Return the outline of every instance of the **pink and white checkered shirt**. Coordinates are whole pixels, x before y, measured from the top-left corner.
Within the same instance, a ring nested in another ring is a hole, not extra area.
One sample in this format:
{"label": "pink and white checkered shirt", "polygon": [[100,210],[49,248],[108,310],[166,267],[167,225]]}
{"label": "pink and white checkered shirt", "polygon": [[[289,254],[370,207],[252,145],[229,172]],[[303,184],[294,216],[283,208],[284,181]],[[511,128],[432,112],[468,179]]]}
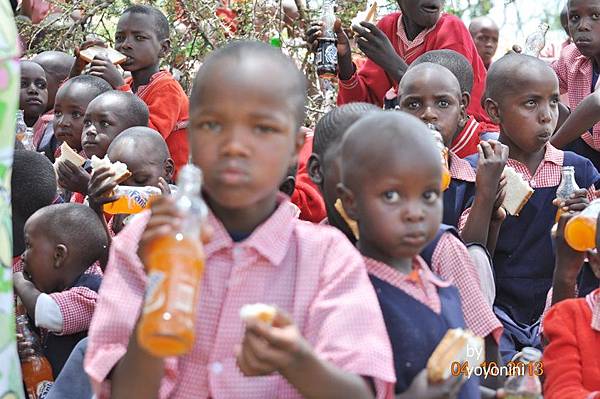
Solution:
{"label": "pink and white checkered shirt", "polygon": [[[378,398],[392,397],[395,380],[392,351],[376,296],[368,278],[361,256],[337,229],[296,220],[291,206],[280,205],[275,212],[244,241],[234,243],[216,216],[209,214],[208,222],[214,230],[214,236],[205,248],[207,260],[197,308],[196,343],[191,353],[179,358],[167,358],[159,398],[300,398],[298,392],[279,374],[263,377],[244,377],[237,366],[234,347],[242,341],[244,327],[239,315],[240,308],[246,304],[259,302],[273,304],[289,313],[302,333],[319,356],[344,370],[374,379]],[[110,258],[100,292],[100,297],[89,334],[89,343],[84,366],[99,398],[107,398],[111,395],[107,376],[125,353],[142,304],[146,282],[144,268],[137,254],[137,248],[150,214],[142,213],[128,224],[112,242]]]}
{"label": "pink and white checkered shirt", "polygon": [[[60,310],[63,322],[63,330],[57,335],[69,335],[88,330],[95,310],[98,297],[98,293],[87,287],[73,287],[65,291],[48,294],[57,304]],[[103,274],[98,262],[96,262],[83,273],[88,274],[94,274],[102,276]],[[13,272],[19,272],[23,271],[23,265],[20,260],[13,264]]]}
{"label": "pink and white checkered shirt", "polygon": [[432,256],[431,270],[445,280],[455,285],[458,289],[466,325],[477,336],[485,337],[491,333],[498,343],[503,330],[502,325],[493,313],[480,288],[479,274],[465,245],[451,233],[447,232],[440,238]]}
{"label": "pink and white checkered shirt", "polygon": [[[559,59],[551,64],[559,80],[560,94],[568,93],[569,105],[573,110],[579,105],[582,100],[592,92],[592,81],[593,69],[592,60],[586,57],[580,53],[575,44],[570,44],[563,49]],[[596,150],[600,152],[600,123],[596,123],[593,128],[593,135],[586,131],[581,137],[586,143]]]}
{"label": "pink and white checkered shirt", "polygon": [[469,162],[457,156],[454,152],[450,151],[449,154],[449,162],[451,178],[468,182],[476,182],[476,174],[473,168]]}
{"label": "pink and white checkered shirt", "polygon": [[437,291],[437,287],[449,287],[450,283],[442,280],[433,274],[426,263],[420,256],[415,256],[412,262],[413,271],[409,274],[405,274],[398,271],[386,264],[365,256],[364,258],[368,273],[378,278],[403,291],[415,299],[428,307],[437,314],[441,314],[441,302]]}

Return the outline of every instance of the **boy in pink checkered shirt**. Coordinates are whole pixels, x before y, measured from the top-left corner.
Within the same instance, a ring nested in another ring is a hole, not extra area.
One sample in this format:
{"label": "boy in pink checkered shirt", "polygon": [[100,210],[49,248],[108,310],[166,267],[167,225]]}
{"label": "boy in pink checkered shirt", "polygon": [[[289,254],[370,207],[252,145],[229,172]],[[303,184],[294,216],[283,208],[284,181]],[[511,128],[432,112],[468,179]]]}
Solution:
{"label": "boy in pink checkered shirt", "polygon": [[[190,353],[182,357],[161,359],[154,358],[139,347],[134,334],[145,288],[144,249],[155,236],[172,233],[177,227],[179,217],[170,198],[157,199],[150,214],[143,214],[133,221],[114,239],[96,313],[92,324],[85,367],[99,398],[249,398],[350,397],[354,398],[391,397],[394,378],[391,350],[380,311],[361,257],[343,235],[334,229],[299,221],[285,197],[277,192],[289,166],[294,163],[304,138],[300,129],[304,117],[305,79],[289,59],[268,45],[254,42],[236,42],[212,53],[198,73],[191,99],[190,140],[193,160],[204,172],[204,195],[210,209],[207,224],[214,232],[205,246],[206,270],[201,283],[196,324],[196,344]],[[239,310],[243,305],[257,302],[275,304],[279,310],[274,326],[239,320]]]}

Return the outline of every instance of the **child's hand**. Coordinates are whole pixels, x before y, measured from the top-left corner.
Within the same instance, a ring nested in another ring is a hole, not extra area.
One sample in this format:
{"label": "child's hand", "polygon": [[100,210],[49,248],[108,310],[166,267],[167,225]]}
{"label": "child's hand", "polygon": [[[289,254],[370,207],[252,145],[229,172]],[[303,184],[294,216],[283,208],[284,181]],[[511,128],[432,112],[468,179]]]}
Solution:
{"label": "child's hand", "polygon": [[423,369],[413,380],[407,391],[406,391],[399,395],[396,395],[396,399],[412,398],[427,399],[445,399],[456,398],[461,387],[466,380],[460,377],[451,377],[447,380],[438,384],[433,384],[428,381],[427,374],[427,369]]}
{"label": "child's hand", "polygon": [[260,321],[252,320],[246,323],[246,328],[241,345],[236,348],[237,363],[244,376],[263,376],[278,372],[284,375],[287,370],[296,369],[311,353],[310,347],[290,317],[278,310],[272,327]]}
{"label": "child's hand", "polygon": [[[337,37],[337,46],[338,58],[342,58],[351,54],[351,48],[349,39],[342,27],[341,20],[337,19],[334,26],[334,31]],[[318,44],[318,40],[323,34],[322,30],[324,24],[320,21],[313,21],[305,34],[307,43],[308,43],[312,51],[316,51]]]}
{"label": "child's hand", "polygon": [[114,173],[107,167],[103,166],[93,170],[88,186],[88,200],[90,208],[91,208],[97,212],[102,210],[103,205],[116,201],[119,196],[109,196],[110,193],[116,188],[117,184]]}
{"label": "child's hand", "polygon": [[566,279],[571,280],[575,279],[579,273],[584,262],[586,256],[585,252],[578,252],[571,248],[564,239],[564,234],[566,223],[575,215],[567,213],[563,213],[559,219],[555,239],[556,263],[555,276],[567,277]]}
{"label": "child's hand", "polygon": [[92,61],[90,71],[90,75],[100,77],[106,81],[115,89],[125,84],[124,80],[121,74],[113,63],[109,59],[109,58],[101,55],[97,55]]}
{"label": "child's hand", "polygon": [[80,47],[76,47],[74,51],[75,57],[76,59],[73,65],[69,76],[71,77],[78,76],[82,73],[85,68],[88,62],[80,57],[80,52],[88,48],[96,46],[107,47],[103,40],[95,39],[92,40],[88,40],[83,43]]}
{"label": "child's hand", "polygon": [[357,25],[353,25],[352,28],[357,36],[356,42],[360,50],[370,59],[383,69],[393,78],[398,81],[402,78],[398,75],[401,68],[406,66],[403,60],[398,54],[391,43],[388,37],[375,25],[368,22],[364,21]]}
{"label": "child's hand", "polygon": [[476,181],[477,194],[482,193],[489,196],[491,200],[497,199],[497,195],[502,173],[506,165],[508,158],[509,150],[507,146],[497,141],[489,140],[491,141],[482,141],[478,146],[479,159],[477,168]]}
{"label": "child's hand", "polygon": [[502,204],[506,196],[507,186],[507,179],[503,174],[498,185],[498,190],[496,194],[496,199],[494,205],[492,216],[492,221],[497,222],[502,222],[506,219],[507,215],[506,210],[502,208]]}
{"label": "child's hand", "polygon": [[68,160],[59,163],[57,170],[58,178],[58,182],[60,186],[72,192],[77,192],[86,195],[88,191],[88,185],[90,180],[90,176],[81,166],[77,166]]}
{"label": "child's hand", "polygon": [[587,189],[578,189],[572,194],[568,200],[564,201],[557,199],[553,200],[553,205],[561,208],[563,212],[580,212],[584,210],[589,205],[589,201],[587,197]]}
{"label": "child's hand", "polygon": [[171,190],[169,185],[166,180],[163,177],[159,177],[158,182],[158,187],[161,191],[162,195],[169,195],[171,194]]}

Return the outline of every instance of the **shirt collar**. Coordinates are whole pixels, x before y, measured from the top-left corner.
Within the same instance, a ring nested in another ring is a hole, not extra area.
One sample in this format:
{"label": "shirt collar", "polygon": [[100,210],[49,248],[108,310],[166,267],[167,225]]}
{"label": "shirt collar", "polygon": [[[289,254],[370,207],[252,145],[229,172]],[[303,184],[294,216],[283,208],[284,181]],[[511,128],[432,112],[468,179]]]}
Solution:
{"label": "shirt collar", "polygon": [[[403,284],[411,280],[410,275],[404,274],[398,271],[386,264],[365,256],[364,259],[368,273],[398,288],[401,288]],[[420,278],[423,283],[431,283],[439,287],[447,287],[451,284],[445,281],[444,281],[432,273],[426,262],[419,256],[414,256],[412,262],[413,271],[417,272]]]}
{"label": "shirt collar", "polygon": [[462,159],[452,152],[450,152],[450,173],[452,178],[468,182],[476,182],[476,174],[468,161]]}
{"label": "shirt collar", "polygon": [[593,330],[600,332],[600,288],[594,291],[586,296],[586,301],[590,307],[592,314],[591,326]]}
{"label": "shirt collar", "polygon": [[264,222],[256,228],[248,238],[235,244],[219,219],[210,211],[208,217],[208,223],[214,228],[214,233],[212,239],[206,246],[207,257],[223,249],[232,249],[236,247],[252,248],[266,259],[274,266],[280,265],[286,254],[287,254],[293,230],[296,222],[297,222],[296,209],[290,205],[288,197],[279,192],[277,199],[277,207],[273,214]]}
{"label": "shirt collar", "polygon": [[434,30],[441,19],[442,16],[441,13],[435,25],[428,29],[422,31],[416,36],[414,40],[410,41],[407,36],[402,17],[402,13],[400,11],[397,26],[397,35],[407,50],[411,48],[417,47],[423,44],[428,34]]}

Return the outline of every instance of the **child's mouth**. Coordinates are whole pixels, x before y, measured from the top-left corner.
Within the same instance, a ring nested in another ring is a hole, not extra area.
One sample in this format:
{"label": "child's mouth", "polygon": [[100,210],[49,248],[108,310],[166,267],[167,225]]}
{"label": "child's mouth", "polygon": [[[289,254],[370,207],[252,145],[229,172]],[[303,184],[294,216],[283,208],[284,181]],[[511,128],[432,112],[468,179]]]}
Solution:
{"label": "child's mouth", "polygon": [[424,5],[421,7],[424,12],[431,14],[435,14],[439,13],[439,7],[434,5]]}

